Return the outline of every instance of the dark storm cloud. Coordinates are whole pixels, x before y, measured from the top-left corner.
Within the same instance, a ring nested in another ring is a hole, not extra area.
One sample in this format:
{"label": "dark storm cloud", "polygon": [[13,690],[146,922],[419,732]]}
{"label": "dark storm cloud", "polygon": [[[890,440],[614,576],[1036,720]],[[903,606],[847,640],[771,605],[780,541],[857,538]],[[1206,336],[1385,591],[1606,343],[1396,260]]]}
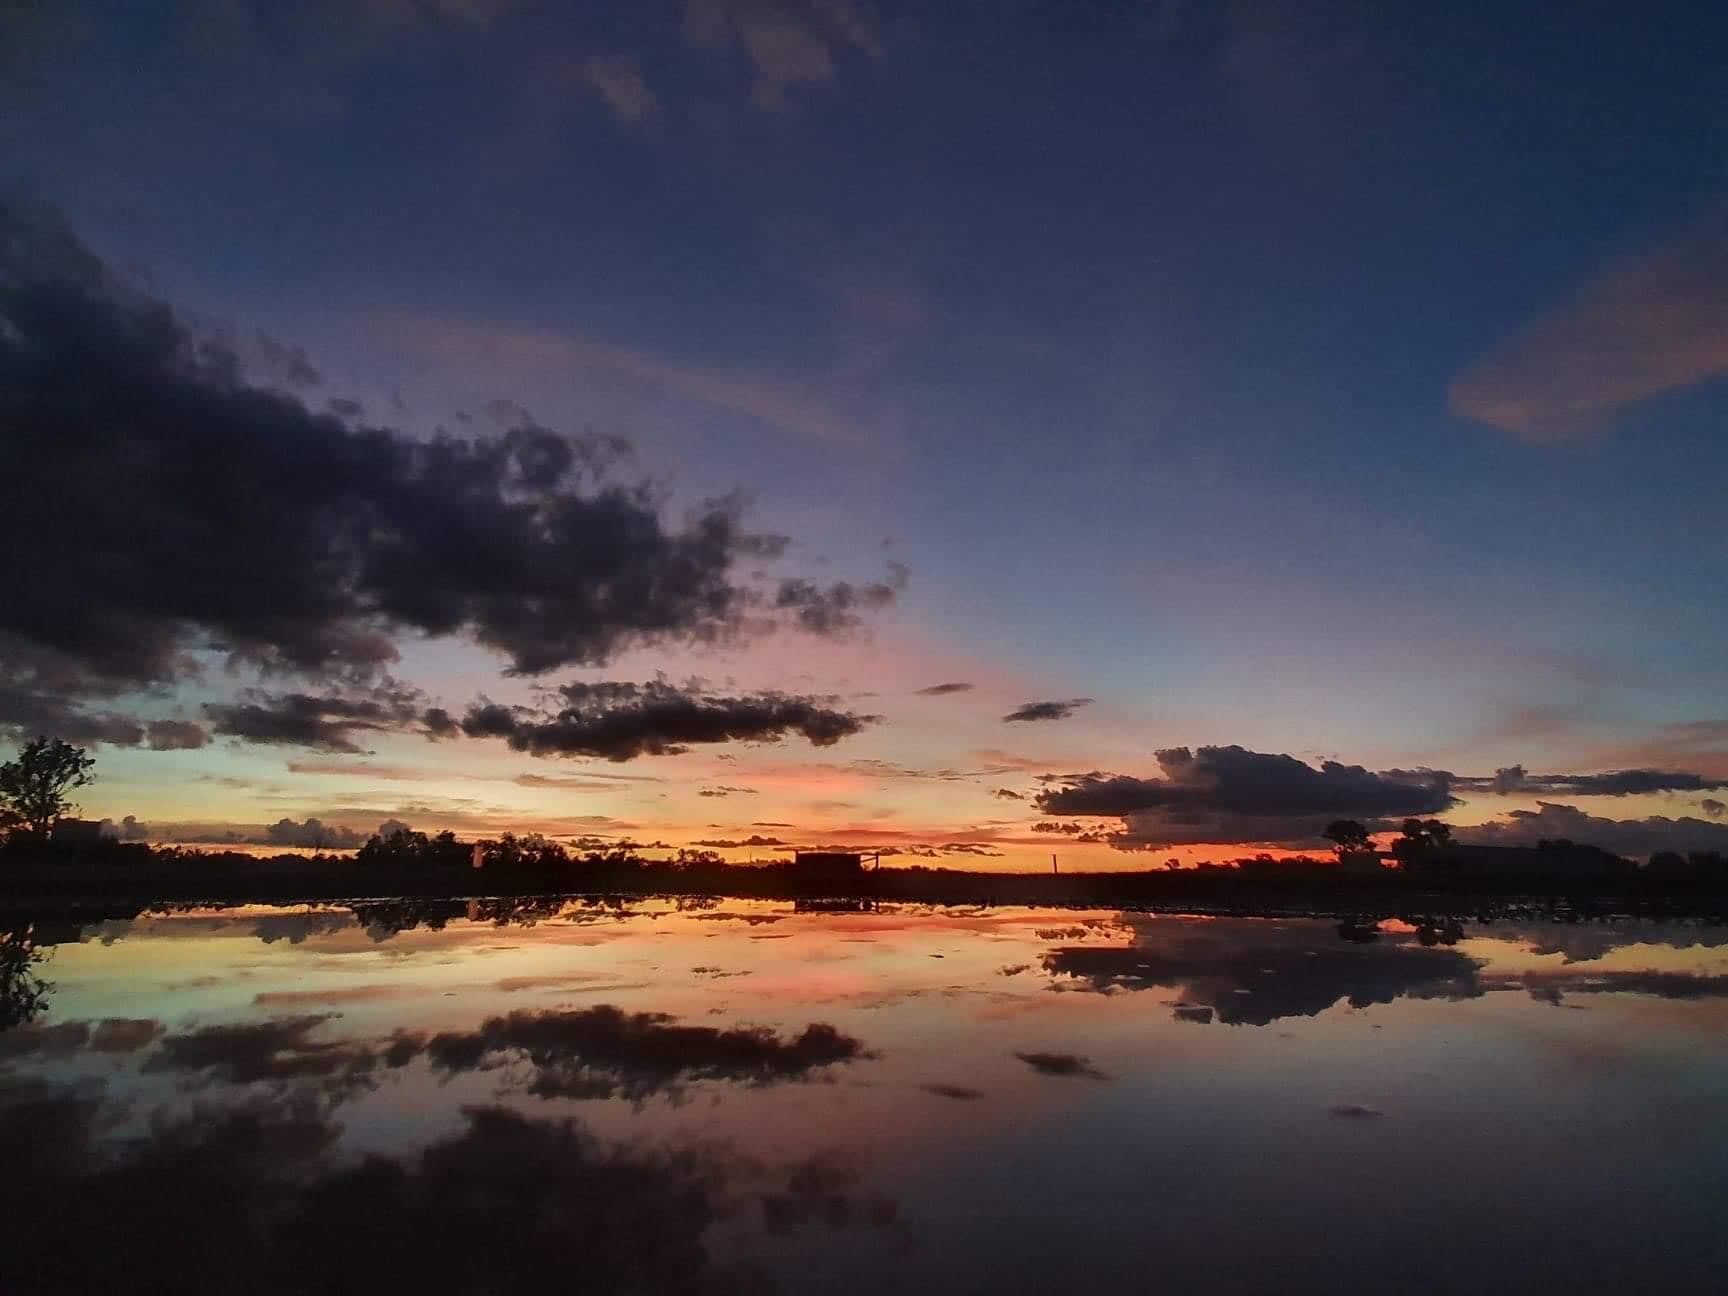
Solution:
{"label": "dark storm cloud", "polygon": [[[73,701],[68,695],[45,690],[32,675],[17,669],[13,663],[0,659],[0,736],[22,741],[37,734],[49,734],[77,744],[105,743],[116,746],[138,746],[146,740],[145,726],[135,718],[110,711],[90,709]],[[85,681],[75,676],[62,682],[82,691]]]}
{"label": "dark storm cloud", "polygon": [[914,691],[916,695],[930,697],[945,696],[974,690],[975,685],[965,682],[947,682],[921,688]]}
{"label": "dark storm cloud", "polygon": [[1539,841],[1564,839],[1628,856],[1645,856],[1660,851],[1695,852],[1728,851],[1728,824],[1704,818],[1655,816],[1622,820],[1592,815],[1569,805],[1541,802],[1537,811],[1515,810],[1493,822],[1455,829],[1454,838],[1464,844],[1498,846],[1535,846]]}
{"label": "dark storm cloud", "polygon": [[208,745],[209,734],[195,722],[173,719],[144,720],[90,703],[114,697],[121,689],[63,664],[49,664],[49,655],[0,633],[0,737],[20,740],[46,733],[74,743],[134,747],[146,745],[153,750],[184,750]]}
{"label": "dark storm cloud", "polygon": [[245,691],[239,702],[206,704],[203,709],[218,735],[239,738],[250,743],[300,746],[323,751],[357,754],[364,750],[354,739],[359,734],[389,732],[404,729],[421,716],[419,692],[388,680],[368,689],[318,695],[294,692],[275,694],[255,689]]}
{"label": "dark storm cloud", "polygon": [[1373,771],[1328,760],[1316,768],[1290,755],[1253,752],[1239,746],[1164,749],[1156,754],[1164,777],[1153,779],[1095,773],[1070,778],[1037,794],[1036,804],[1044,814],[1122,817],[1125,830],[1109,839],[1125,849],[1156,849],[1181,843],[1296,842],[1313,840],[1335,818],[1356,818],[1374,825],[1398,818],[1436,813],[1453,805],[1447,774],[1433,771]]}
{"label": "dark storm cloud", "polygon": [[1459,790],[1505,795],[1570,796],[1623,796],[1666,792],[1711,791],[1728,787],[1728,778],[1715,778],[1691,772],[1638,768],[1591,774],[1531,774],[1521,764],[1499,768],[1488,778],[1451,776],[1453,786]]}
{"label": "dark storm cloud", "polygon": [[1091,698],[1073,698],[1075,699],[1033,702],[1024,704],[1002,717],[1005,722],[1050,721],[1066,719],[1078,709],[1092,703]]}
{"label": "dark storm cloud", "polygon": [[678,1025],[667,1013],[627,1013],[610,1004],[582,1010],[521,1010],[488,1019],[475,1031],[441,1033],[424,1042],[424,1053],[436,1069],[452,1072],[497,1068],[515,1057],[525,1057],[534,1067],[527,1091],[541,1097],[626,1098],[638,1102],[689,1081],[718,1080],[755,1085],[806,1080],[827,1067],[870,1056],[861,1043],[824,1023],[812,1023],[796,1036],[782,1037],[768,1027],[718,1027]]}
{"label": "dark storm cloud", "polygon": [[[212,649],[264,671],[367,679],[395,658],[394,633],[461,636],[500,653],[520,674],[599,663],[632,644],[713,640],[763,622],[752,611],[778,609],[790,622],[831,634],[892,599],[904,570],[882,585],[821,587],[797,580],[763,592],[733,580],[735,561],[775,557],[787,541],[743,529],[737,498],[708,502],[674,526],[654,486],[616,477],[627,446],[614,436],[564,436],[539,426],[422,441],[310,411],[294,395],[250,382],[240,353],[110,273],[59,221],[0,201],[0,480],[31,485],[8,496],[8,565],[32,577],[12,584],[0,610],[0,684],[30,700],[105,697],[186,677],[190,651]],[[78,738],[137,743],[137,735],[95,715]]]}
{"label": "dark storm cloud", "polygon": [[692,844],[698,847],[713,849],[766,848],[785,848],[789,844],[777,838],[755,834],[748,837],[740,839],[725,839],[699,840]]}
{"label": "dark storm cloud", "polygon": [[[541,756],[589,756],[624,762],[641,756],[677,754],[692,745],[737,741],[772,742],[794,733],[816,746],[828,746],[857,733],[878,718],[835,709],[827,698],[767,692],[736,696],[711,696],[692,686],[653,682],[570,683],[557,690],[564,703],[555,710],[539,711],[488,703],[472,706],[458,725],[469,738],[504,738],[513,749]],[[427,714],[427,729],[435,735],[446,732],[446,714]]]}

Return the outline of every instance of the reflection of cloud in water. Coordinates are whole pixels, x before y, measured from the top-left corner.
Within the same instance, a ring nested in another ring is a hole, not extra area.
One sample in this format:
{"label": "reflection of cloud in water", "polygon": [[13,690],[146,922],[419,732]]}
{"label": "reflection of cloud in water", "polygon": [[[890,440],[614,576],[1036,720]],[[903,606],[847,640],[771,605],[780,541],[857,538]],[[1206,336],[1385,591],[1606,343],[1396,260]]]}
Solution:
{"label": "reflection of cloud in water", "polygon": [[781,1037],[768,1027],[718,1027],[679,1025],[669,1014],[627,1013],[610,1004],[579,1010],[520,1010],[486,1019],[477,1030],[439,1033],[424,1042],[424,1053],[436,1069],[451,1072],[491,1069],[523,1056],[534,1066],[528,1091],[544,1098],[626,1098],[637,1102],[690,1081],[719,1080],[756,1085],[805,1080],[831,1066],[870,1056],[861,1043],[825,1023],[811,1023],[797,1036]]}
{"label": "reflection of cloud in water", "polygon": [[305,1080],[322,1081],[333,1096],[372,1085],[371,1074],[380,1063],[393,1067],[403,1065],[414,1055],[396,1050],[379,1051],[363,1041],[313,1039],[318,1029],[334,1018],[333,1014],[312,1014],[253,1022],[210,1025],[168,1036],[145,1063],[144,1071],[180,1073],[204,1083],[215,1082],[236,1085],[260,1083],[281,1084]]}
{"label": "reflection of cloud in water", "polygon": [[1473,934],[1522,943],[1535,955],[1561,954],[1567,963],[1595,961],[1614,951],[1636,945],[1660,946],[1672,949],[1728,947],[1728,924],[1693,922],[1649,922],[1627,923],[1592,922],[1515,924],[1496,922]]}
{"label": "reflection of cloud in water", "polygon": [[[1128,947],[1064,946],[1045,953],[1042,966],[1062,985],[1076,982],[1100,992],[1165,988],[1180,992],[1172,1014],[1183,1022],[1265,1025],[1282,1018],[1317,1015],[1342,1001],[1357,1009],[1405,998],[1466,999],[1494,992],[1525,990],[1545,1002],[1559,1003],[1565,994],[1640,994],[1678,1000],[1728,998],[1728,976],[1673,971],[1575,970],[1485,973],[1479,960],[1462,952],[1425,943],[1420,932],[1380,931],[1359,925],[1334,930],[1322,924],[1223,919],[1202,921],[1131,916],[1125,920],[1136,936]],[[1526,942],[1532,954],[1567,953],[1569,962],[1594,960],[1613,950],[1654,940],[1651,928],[1643,926],[1545,924],[1513,930],[1493,928],[1494,938]],[[1715,945],[1728,938],[1715,929],[1687,926],[1675,931],[1679,944]]]}
{"label": "reflection of cloud in water", "polygon": [[1690,1000],[1728,998],[1728,976],[1656,971],[1612,971],[1608,972],[1535,972],[1488,984],[1488,989],[1525,988],[1534,998],[1557,1004],[1567,995],[1626,994],[1646,995],[1671,1000]]}
{"label": "reflection of cloud in water", "polygon": [[984,1098],[984,1091],[974,1088],[944,1083],[929,1083],[919,1086],[923,1091],[939,1097],[964,1101]]}
{"label": "reflection of cloud in water", "polygon": [[1062,947],[1047,952],[1042,963],[1054,977],[1079,979],[1097,990],[1169,988],[1181,991],[1176,1013],[1181,1020],[1262,1026],[1284,1017],[1317,1015],[1344,999],[1357,1009],[1403,997],[1472,997],[1481,993],[1476,961],[1457,951],[1420,945],[1413,937],[1392,934],[1371,943],[1343,942],[1319,924],[1289,925],[1261,920],[1184,920],[1129,916],[1123,921],[1135,934],[1135,944],[1123,947]]}
{"label": "reflection of cloud in water", "polygon": [[87,1050],[95,1053],[113,1055],[136,1052],[153,1042],[163,1033],[163,1025],[152,1019],[109,1018],[94,1022],[72,1021],[50,1025],[30,1025],[0,1035],[0,1063],[13,1059],[28,1058],[63,1058]]}
{"label": "reflection of cloud in water", "polygon": [[571,1121],[533,1120],[497,1107],[465,1108],[462,1127],[404,1159],[339,1156],[340,1130],[314,1102],[275,1102],[203,1110],[181,1123],[153,1123],[144,1138],[105,1140],[113,1115],[92,1099],[38,1088],[8,1092],[0,1110],[0,1247],[9,1291],[134,1291],[296,1293],[406,1290],[430,1294],[570,1287],[596,1293],[750,1293],[768,1288],[760,1265],[718,1257],[712,1233],[724,1224],[745,1244],[809,1227],[893,1226],[894,1203],[858,1195],[856,1172],[828,1157],[768,1168],[705,1144],[610,1143]]}
{"label": "reflection of cloud in water", "polygon": [[1108,1078],[1105,1074],[1091,1067],[1087,1058],[1071,1054],[1048,1052],[1016,1052],[1015,1056],[1039,1074],[1052,1077],[1080,1077],[1101,1080]]}

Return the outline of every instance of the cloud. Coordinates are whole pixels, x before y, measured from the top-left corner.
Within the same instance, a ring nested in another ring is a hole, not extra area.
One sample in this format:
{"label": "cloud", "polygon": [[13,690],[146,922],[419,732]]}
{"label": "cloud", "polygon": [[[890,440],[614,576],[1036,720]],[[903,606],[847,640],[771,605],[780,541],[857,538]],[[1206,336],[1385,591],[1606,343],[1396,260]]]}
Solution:
{"label": "cloud", "polygon": [[1720,800],[1712,798],[1705,798],[1700,803],[1700,807],[1710,818],[1717,819],[1722,818],[1728,811],[1728,805]]}
{"label": "cloud", "polygon": [[799,382],[776,375],[729,368],[705,368],[573,334],[518,328],[496,323],[476,324],[436,316],[390,313],[377,318],[374,326],[427,357],[496,369],[504,367],[560,373],[583,370],[616,373],[685,398],[747,416],[776,429],[823,442],[848,445],[871,445],[877,438],[850,413]]}
{"label": "cloud", "polygon": [[1659,394],[1728,374],[1728,315],[1721,307],[1728,294],[1728,232],[1712,227],[1615,264],[1584,285],[1573,300],[1515,332],[1454,380],[1450,393],[1451,411],[1537,443],[1573,439],[1601,427],[1620,409]]}
{"label": "cloud", "polygon": [[476,1031],[439,1033],[424,1042],[424,1053],[437,1070],[457,1072],[496,1068],[515,1056],[526,1057],[533,1069],[527,1091],[542,1098],[625,1098],[638,1102],[691,1081],[720,1080],[755,1085],[805,1080],[828,1067],[869,1056],[861,1043],[824,1023],[811,1023],[797,1036],[783,1037],[766,1027],[717,1027],[680,1025],[663,1013],[627,1013],[610,1004],[577,1010],[520,1010],[487,1019]]}
{"label": "cloud", "polygon": [[439,777],[436,771],[414,767],[363,762],[358,763],[327,760],[288,761],[286,767],[290,773],[306,775],[367,778],[378,781],[405,782],[423,782]]}
{"label": "cloud", "polygon": [[871,7],[856,0],[686,0],[683,34],[688,46],[717,51],[739,49],[748,57],[756,78],[751,101],[762,109],[779,110],[788,106],[788,87],[829,83],[835,76],[835,58],[843,49],[854,48],[874,57],[883,53],[883,38]]}
{"label": "cloud", "polygon": [[644,79],[638,61],[632,54],[593,54],[581,66],[580,78],[597,93],[619,120],[632,124],[655,111],[658,106],[656,98]]}
{"label": "cloud", "polygon": [[724,798],[734,794],[743,795],[758,795],[757,789],[750,788],[720,785],[715,787],[705,788],[698,790],[698,796],[705,798]]}
{"label": "cloud", "polygon": [[1703,791],[1728,788],[1728,777],[1711,777],[1697,773],[1643,768],[1618,770],[1594,774],[1529,774],[1521,764],[1497,769],[1491,778],[1471,778],[1448,776],[1454,789],[1503,795],[1624,796],[1679,791]]}
{"label": "cloud", "polygon": [[265,828],[261,839],[263,844],[308,848],[348,849],[358,847],[366,841],[367,835],[344,826],[324,823],[316,817],[308,817],[302,823],[286,817]]}
{"label": "cloud", "polygon": [[1620,744],[1598,754],[1593,763],[1604,766],[1673,767],[1697,770],[1711,777],[1728,777],[1728,719],[1718,718],[1671,723],[1661,726],[1641,739]]}
{"label": "cloud", "polygon": [[[517,425],[499,433],[419,439],[309,411],[294,395],[253,384],[236,350],[108,271],[55,217],[0,204],[0,476],[34,486],[9,500],[10,563],[33,574],[0,601],[0,722],[24,725],[27,711],[71,699],[103,699],[192,677],[202,650],[262,672],[350,682],[373,679],[397,657],[396,634],[464,638],[500,654],[517,674],[601,663],[629,646],[715,641],[786,617],[762,616],[781,594],[735,580],[734,563],[778,557],[787,539],[745,530],[737,497],[704,503],[676,526],[665,519],[660,488],[619,476],[630,449],[620,438]],[[854,616],[873,603],[861,590],[810,587],[791,600],[790,619],[801,624],[812,607]],[[91,712],[79,737],[137,743],[137,723]],[[270,719],[234,711],[231,727]]]}
{"label": "cloud", "polygon": [[111,819],[103,819],[100,824],[101,835],[125,842],[149,840],[149,827],[132,815],[126,815],[123,819],[117,822]]}
{"label": "cloud", "polygon": [[147,722],[148,744],[152,750],[161,751],[199,749],[210,743],[210,735],[203,727],[193,722],[171,719],[162,719]]}
{"label": "cloud", "polygon": [[781,582],[773,601],[774,607],[791,613],[794,621],[801,629],[817,635],[834,636],[856,628],[865,614],[890,606],[907,584],[909,572],[903,563],[889,562],[889,579],[857,586],[845,580],[823,587],[803,578],[789,578]]}
{"label": "cloud", "polygon": [[921,696],[945,696],[974,690],[975,685],[965,682],[945,682],[914,690],[915,694]]}
{"label": "cloud", "polygon": [[1690,816],[1674,818],[1653,815],[1642,819],[1619,820],[1591,815],[1570,805],[1541,802],[1537,810],[1516,810],[1493,822],[1454,829],[1454,838],[1464,844],[1499,846],[1533,846],[1542,840],[1564,839],[1627,856],[1646,856],[1658,851],[1699,852],[1728,852],[1728,824]]}
{"label": "cloud", "polygon": [[1355,818],[1374,826],[1403,817],[1436,813],[1453,805],[1448,774],[1432,771],[1369,771],[1362,767],[1326,760],[1318,769],[1288,754],[1257,753],[1235,745],[1223,747],[1171,748],[1156,753],[1164,777],[1153,779],[1095,773],[1071,777],[1036,794],[1038,810],[1049,815],[1115,816],[1124,819],[1124,831],[1107,839],[1121,849],[1158,849],[1179,844],[1308,842],[1318,840],[1327,823],[1338,818]]}
{"label": "cloud", "polygon": [[1092,703],[1091,698],[1076,698],[1063,701],[1043,701],[1026,703],[1001,718],[1006,722],[1049,721],[1067,719],[1078,709]]}
{"label": "cloud", "polygon": [[616,784],[640,784],[661,783],[667,781],[659,776],[590,771],[578,776],[523,774],[514,776],[511,781],[519,786],[566,788],[590,790]]}
{"label": "cloud", "polygon": [[618,682],[565,684],[557,691],[564,704],[551,712],[483,703],[471,707],[458,725],[469,738],[504,738],[513,749],[541,756],[589,756],[624,762],[645,755],[669,755],[686,751],[692,745],[735,741],[773,742],[794,733],[816,746],[828,746],[859,732],[878,718],[842,711],[828,705],[833,699],[768,692],[737,696],[710,696],[695,688],[658,680],[641,684]]}
{"label": "cloud", "polygon": [[999,799],[1003,799],[1019,801],[1026,799],[1023,794],[1006,788],[998,788],[993,791],[992,796]]}
{"label": "cloud", "polygon": [[777,838],[758,834],[754,834],[742,839],[720,839],[695,841],[692,845],[709,849],[786,848],[789,844]]}
{"label": "cloud", "polygon": [[247,690],[238,703],[208,703],[203,708],[217,734],[259,744],[291,745],[337,753],[358,754],[364,750],[355,740],[356,734],[398,731],[406,728],[422,715],[418,691],[388,680],[362,691],[316,696],[300,693],[273,694],[259,689]]}

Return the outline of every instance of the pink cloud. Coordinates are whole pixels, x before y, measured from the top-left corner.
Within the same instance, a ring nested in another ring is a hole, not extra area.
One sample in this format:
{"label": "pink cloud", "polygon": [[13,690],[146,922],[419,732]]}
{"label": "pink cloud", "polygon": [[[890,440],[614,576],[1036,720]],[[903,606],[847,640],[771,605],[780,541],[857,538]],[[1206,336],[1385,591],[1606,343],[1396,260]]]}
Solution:
{"label": "pink cloud", "polygon": [[1728,234],[1716,232],[1683,238],[1611,266],[1581,288],[1573,300],[1524,326],[1455,379],[1450,390],[1451,411],[1534,442],[1560,442],[1600,429],[1617,410],[1661,393],[1707,381],[1728,372]]}

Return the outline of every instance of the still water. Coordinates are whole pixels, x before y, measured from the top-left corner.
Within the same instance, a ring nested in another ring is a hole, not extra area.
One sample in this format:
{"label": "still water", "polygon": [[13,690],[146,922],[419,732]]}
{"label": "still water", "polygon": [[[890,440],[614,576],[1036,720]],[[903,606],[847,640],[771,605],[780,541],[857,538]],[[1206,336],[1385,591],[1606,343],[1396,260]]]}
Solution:
{"label": "still water", "polygon": [[1499,923],[1432,927],[1016,909],[800,910],[789,904],[673,900],[619,903],[546,901],[201,910],[35,925],[46,958],[11,973],[13,1017],[34,989],[42,1011],[0,1034],[0,1292],[611,1292],[1008,1293],[1722,1290],[1728,1275],[1728,928],[1701,924]]}

